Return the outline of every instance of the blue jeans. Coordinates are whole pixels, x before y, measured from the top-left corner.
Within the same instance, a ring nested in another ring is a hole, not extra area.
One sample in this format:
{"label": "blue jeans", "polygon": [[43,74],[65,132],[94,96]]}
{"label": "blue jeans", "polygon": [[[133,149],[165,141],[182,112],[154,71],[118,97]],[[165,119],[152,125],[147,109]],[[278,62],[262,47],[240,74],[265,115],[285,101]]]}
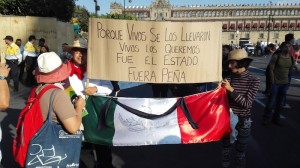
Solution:
{"label": "blue jeans", "polygon": [[[284,99],[286,96],[289,85],[290,84],[273,84],[271,88],[271,94],[268,100],[267,104],[265,108],[263,119],[268,121],[271,117],[272,116],[273,120],[277,120],[277,122],[280,118],[280,116],[281,110],[285,100]],[[273,117],[272,115],[272,111],[274,108],[274,112]]]}
{"label": "blue jeans", "polygon": [[[288,90],[291,82],[292,76],[291,72],[289,72],[288,77],[289,81],[287,89]],[[286,104],[286,97],[285,95],[283,102],[282,101],[284,107]]]}

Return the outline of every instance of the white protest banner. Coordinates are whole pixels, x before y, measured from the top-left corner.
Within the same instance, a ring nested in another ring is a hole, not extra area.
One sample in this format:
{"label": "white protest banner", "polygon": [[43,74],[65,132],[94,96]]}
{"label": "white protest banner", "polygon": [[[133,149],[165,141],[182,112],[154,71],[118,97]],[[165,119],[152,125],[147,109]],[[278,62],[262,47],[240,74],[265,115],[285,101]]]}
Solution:
{"label": "white protest banner", "polygon": [[88,78],[109,80],[134,82],[157,83],[194,83],[220,81],[222,70],[221,40],[222,32],[221,27],[221,22],[194,22],[190,23],[182,22],[165,22],[116,20],[92,18],[89,23],[88,60]]}

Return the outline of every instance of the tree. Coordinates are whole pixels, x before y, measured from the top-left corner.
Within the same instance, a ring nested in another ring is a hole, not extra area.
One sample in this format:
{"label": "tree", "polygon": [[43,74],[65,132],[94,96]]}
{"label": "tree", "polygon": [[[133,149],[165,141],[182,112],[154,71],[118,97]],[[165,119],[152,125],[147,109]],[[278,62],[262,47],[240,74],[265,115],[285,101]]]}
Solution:
{"label": "tree", "polygon": [[89,19],[90,15],[87,9],[83,6],[76,6],[74,11],[74,15],[73,16],[78,19],[79,25],[81,30],[87,32],[88,30]]}
{"label": "tree", "polygon": [[0,0],[0,13],[4,15],[10,15],[27,16],[31,16],[52,17],[56,17],[58,20],[63,21],[68,21],[71,19],[74,12],[75,2],[75,0]]}
{"label": "tree", "polygon": [[101,14],[99,18],[104,18],[113,19],[128,20],[137,20],[136,17],[130,14],[105,14],[107,15]]}

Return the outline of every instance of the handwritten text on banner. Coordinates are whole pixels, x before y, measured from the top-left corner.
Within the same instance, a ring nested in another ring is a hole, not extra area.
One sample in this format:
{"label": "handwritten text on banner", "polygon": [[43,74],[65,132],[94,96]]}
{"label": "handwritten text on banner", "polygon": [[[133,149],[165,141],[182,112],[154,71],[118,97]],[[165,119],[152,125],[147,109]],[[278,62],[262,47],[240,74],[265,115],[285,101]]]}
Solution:
{"label": "handwritten text on banner", "polygon": [[222,62],[221,49],[221,23],[217,22],[188,23],[182,22],[164,22],[142,21],[131,21],[103,19],[90,19],[89,28],[88,65],[88,78],[95,79],[136,82],[157,83],[192,83],[218,81],[221,79],[221,66]]}

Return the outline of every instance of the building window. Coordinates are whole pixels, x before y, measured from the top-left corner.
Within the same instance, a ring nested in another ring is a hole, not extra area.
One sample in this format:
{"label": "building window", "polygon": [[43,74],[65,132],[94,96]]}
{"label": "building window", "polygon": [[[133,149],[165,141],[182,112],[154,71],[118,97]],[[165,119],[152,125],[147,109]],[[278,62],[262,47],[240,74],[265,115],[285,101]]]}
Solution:
{"label": "building window", "polygon": [[167,11],[165,14],[166,18],[167,16]]}
{"label": "building window", "polygon": [[260,12],[260,16],[263,16],[265,14],[263,12],[265,11],[261,10]]}
{"label": "building window", "polygon": [[250,38],[250,33],[245,33],[245,38]]}
{"label": "building window", "polygon": [[231,33],[229,39],[230,37],[230,41],[231,40],[235,39],[235,34],[233,33]]}
{"label": "building window", "polygon": [[279,39],[279,33],[275,32],[277,33],[274,33],[274,37],[275,39]]}
{"label": "building window", "polygon": [[227,12],[225,10],[223,16],[227,16]]}
{"label": "building window", "polygon": [[264,37],[264,33],[260,33],[259,36],[260,39],[263,39]]}

